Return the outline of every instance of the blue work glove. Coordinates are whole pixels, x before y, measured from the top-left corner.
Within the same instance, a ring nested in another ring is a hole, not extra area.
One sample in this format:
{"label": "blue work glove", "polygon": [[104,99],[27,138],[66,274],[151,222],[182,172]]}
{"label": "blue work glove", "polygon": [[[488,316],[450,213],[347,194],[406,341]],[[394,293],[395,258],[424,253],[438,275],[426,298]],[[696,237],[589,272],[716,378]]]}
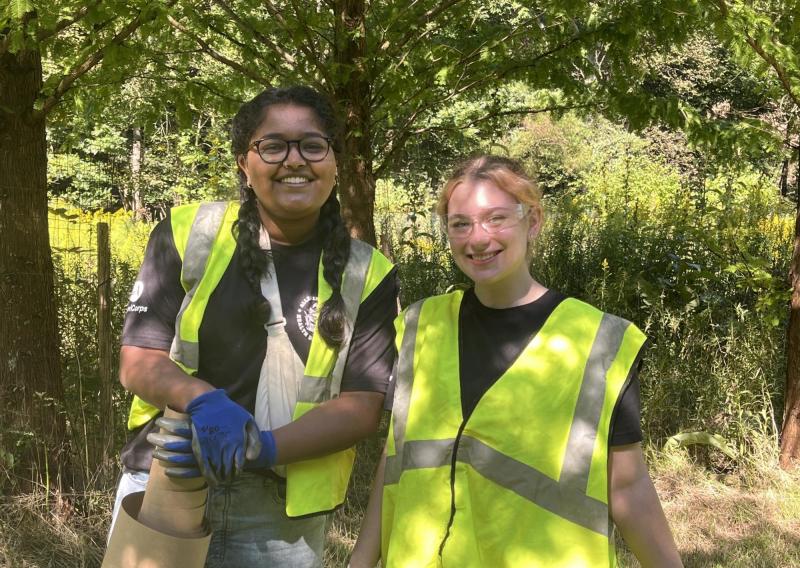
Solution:
{"label": "blue work glove", "polygon": [[226,483],[231,481],[243,467],[245,460],[245,452],[254,457],[259,455],[261,449],[257,425],[252,415],[228,397],[223,388],[200,394],[187,405],[186,412],[190,415],[192,424],[192,448],[200,469],[206,479],[212,483]]}
{"label": "blue work glove", "polygon": [[192,434],[190,421],[185,420],[161,417],[156,420],[156,425],[169,433],[152,432],[147,435],[147,441],[154,445],[153,458],[162,462],[167,476],[175,478],[194,478],[202,476],[192,448]]}
{"label": "blue work glove", "polygon": [[252,452],[248,451],[247,460],[245,464],[245,469],[251,470],[271,468],[276,463],[276,445],[272,431],[262,431],[259,433],[260,449],[258,455],[251,459]]}

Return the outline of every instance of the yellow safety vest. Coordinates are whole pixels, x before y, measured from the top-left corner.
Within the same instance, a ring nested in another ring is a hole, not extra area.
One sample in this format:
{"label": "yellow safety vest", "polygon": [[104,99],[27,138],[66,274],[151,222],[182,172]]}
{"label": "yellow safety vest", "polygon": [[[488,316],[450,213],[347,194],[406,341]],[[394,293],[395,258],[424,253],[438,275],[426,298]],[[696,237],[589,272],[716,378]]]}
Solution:
{"label": "yellow safety vest", "polygon": [[396,321],[399,356],[396,389],[389,432],[382,507],[382,556],[385,567],[614,567],[616,560],[608,509],[608,439],[612,413],[647,338],[631,323],[571,298],[560,303],[516,361],[481,398],[470,417],[464,422],[460,398],[458,320],[462,290],[413,304]]}
{"label": "yellow safety vest", "polygon": [[[171,226],[176,247],[182,262],[181,282],[186,294],[176,320],[176,333],[169,356],[189,374],[196,374],[199,363],[199,330],[208,301],[230,262],[237,244],[230,229],[238,216],[239,203],[234,202],[213,202],[174,207],[171,212]],[[342,374],[359,306],[392,269],[392,264],[379,252],[362,241],[352,240],[350,256],[343,275],[342,288],[347,323],[345,339],[340,349],[331,348],[316,330],[313,336],[293,416],[294,421],[323,402],[338,396]],[[332,510],[343,504],[355,457],[355,448],[320,457],[287,465],[287,514],[293,517],[315,514]],[[137,428],[153,418],[161,411],[138,397],[134,397],[128,420],[129,429]],[[331,297],[332,290],[323,276],[323,267],[320,261],[318,272],[318,310]]]}

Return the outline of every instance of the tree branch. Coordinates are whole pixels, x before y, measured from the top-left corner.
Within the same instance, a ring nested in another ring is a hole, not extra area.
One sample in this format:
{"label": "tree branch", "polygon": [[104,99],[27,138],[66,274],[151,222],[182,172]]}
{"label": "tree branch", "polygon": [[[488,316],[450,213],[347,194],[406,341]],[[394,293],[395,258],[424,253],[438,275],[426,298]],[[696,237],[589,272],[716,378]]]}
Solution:
{"label": "tree branch", "polygon": [[231,33],[226,30],[219,27],[212,23],[207,23],[208,28],[222,37],[233,45],[239,48],[242,54],[249,56],[256,60],[264,62],[268,66],[277,74],[281,75],[283,72],[280,67],[275,61],[267,60],[261,54],[251,47],[252,44],[246,44],[233,36]]}
{"label": "tree branch", "polygon": [[72,86],[76,80],[85,74],[99,63],[104,57],[108,48],[115,45],[119,45],[133,34],[144,22],[144,10],[140,10],[136,17],[134,18],[118,32],[111,39],[107,44],[92,53],[82,62],[74,66],[67,75],[63,76],[53,92],[53,94],[46,98],[40,110],[34,111],[33,116],[39,118],[46,116]]}
{"label": "tree branch", "polygon": [[46,30],[41,30],[37,32],[37,41],[42,42],[58,34],[65,29],[81,20],[87,14],[90,9],[99,5],[102,0],[95,0],[94,2],[88,3],[82,6],[69,18],[61,19],[52,29]]}
{"label": "tree branch", "polygon": [[[291,69],[301,75],[309,82],[314,82],[314,78],[310,76],[303,70],[298,68],[297,62],[294,56],[288,52],[281,46],[277,44],[270,38],[257,29],[251,24],[245,20],[228,4],[220,0],[214,2],[223,9],[239,28],[252,34],[259,42],[267,47],[272,51],[278,54]],[[258,59],[264,60],[259,54]]]}
{"label": "tree branch", "polygon": [[[502,78],[517,70],[532,67],[561,50],[565,49],[586,36],[594,34],[605,26],[601,26],[590,31],[577,34],[528,60],[523,64],[512,65],[495,74],[472,75],[472,79],[465,84],[456,86],[447,93],[433,101],[422,101],[399,129],[395,129],[401,133],[397,138],[391,137],[388,141],[391,147],[380,166],[374,170],[377,176],[388,168],[399,150],[403,147],[410,136],[426,131],[413,132],[410,127],[422,110],[438,106],[465,92],[476,88],[482,84]],[[407,99],[404,104],[408,104],[429,89],[431,78],[425,84]],[[461,61],[468,64],[479,49],[461,57]],[[518,32],[520,28],[515,28],[505,37],[510,37]],[[480,121],[491,119],[492,115],[488,115]],[[463,76],[457,82],[462,83]],[[556,106],[551,110],[556,110]]]}
{"label": "tree branch", "polygon": [[[799,110],[800,108],[800,94],[796,93],[789,78],[789,74],[786,69],[772,54],[768,53],[760,43],[748,33],[747,29],[741,29],[740,32],[743,36],[745,41],[757,55],[773,69],[786,93]],[[720,10],[722,17],[726,20],[730,21],[730,10],[725,0],[716,0],[716,4]]]}
{"label": "tree branch", "polygon": [[301,15],[302,11],[308,9],[308,5],[298,5],[297,0],[289,0],[293,8],[295,17],[305,31],[309,38],[316,35],[329,45],[330,48],[334,47],[333,41],[325,35],[319,30],[310,26],[306,20]]}
{"label": "tree branch", "polygon": [[775,57],[765,51],[761,45],[753,38],[746,36],[746,41],[759,56],[772,67],[776,74],[786,93],[794,103],[799,110],[800,108],[800,96],[794,90],[785,67],[778,62]]}
{"label": "tree branch", "polygon": [[[503,116],[526,115],[530,115],[548,112],[562,111],[588,107],[591,105],[585,104],[578,105],[556,105],[537,109],[529,108],[492,112],[463,124],[457,125],[453,128],[445,126],[433,126],[414,130],[408,129],[401,130],[402,134],[392,145],[389,151],[385,154],[382,162],[374,171],[376,178],[381,176],[394,162],[399,152],[405,145],[409,138],[429,132],[440,131],[460,131],[485,121]],[[407,124],[417,117],[413,116]],[[417,113],[422,110],[417,108]]]}
{"label": "tree branch", "polygon": [[237,62],[226,57],[217,51],[204,40],[175,19],[171,15],[167,15],[167,19],[171,26],[183,33],[195,41],[201,47],[202,51],[221,63],[239,72],[258,83],[266,86],[270,86],[271,82],[264,77],[245,67]]}
{"label": "tree branch", "polygon": [[[420,21],[423,25],[435,20],[442,14],[464,0],[447,0],[436,4],[421,16]],[[390,56],[397,56],[409,40],[421,35],[418,30],[410,28],[406,32],[404,36],[397,42],[391,43],[387,47],[387,51]],[[388,26],[384,32],[388,32]]]}
{"label": "tree branch", "polygon": [[[327,84],[334,84],[333,80],[325,63],[317,57],[317,55],[308,46],[301,43],[293,46],[301,51],[314,66]],[[276,23],[278,23],[288,35],[291,35],[291,29],[280,10],[273,5],[271,1],[266,1],[262,4],[270,14]]]}

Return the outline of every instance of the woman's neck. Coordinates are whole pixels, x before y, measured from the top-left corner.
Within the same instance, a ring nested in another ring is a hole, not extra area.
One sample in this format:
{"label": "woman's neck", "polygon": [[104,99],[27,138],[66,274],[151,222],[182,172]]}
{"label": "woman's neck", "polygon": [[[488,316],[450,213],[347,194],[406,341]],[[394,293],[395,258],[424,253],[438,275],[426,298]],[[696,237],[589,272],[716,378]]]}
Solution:
{"label": "woman's neck", "polygon": [[491,283],[475,283],[475,294],[481,304],[487,307],[497,309],[508,308],[526,304],[537,300],[548,290],[535,280],[528,272],[511,281],[507,280]]}
{"label": "woman's neck", "polygon": [[282,219],[271,216],[259,205],[259,214],[262,224],[267,231],[271,241],[278,244],[291,245],[295,245],[300,244],[310,239],[315,233],[320,214],[318,210],[315,214],[297,219]]}

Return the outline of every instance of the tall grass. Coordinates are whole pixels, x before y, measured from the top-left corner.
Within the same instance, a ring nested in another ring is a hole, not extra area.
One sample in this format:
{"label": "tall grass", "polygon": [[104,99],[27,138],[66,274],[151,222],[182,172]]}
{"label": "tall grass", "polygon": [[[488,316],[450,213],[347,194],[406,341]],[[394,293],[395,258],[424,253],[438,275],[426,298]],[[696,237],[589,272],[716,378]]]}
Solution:
{"label": "tall grass", "polygon": [[[650,464],[688,566],[800,565],[798,514],[799,480],[776,473],[777,427],[781,420],[787,291],[786,278],[792,224],[788,210],[764,180],[746,174],[731,174],[733,181],[709,180],[703,200],[687,191],[667,167],[622,155],[617,159],[593,159],[596,169],[570,174],[573,185],[546,200],[547,222],[535,250],[532,270],[540,282],[635,322],[651,339],[641,373],[643,422]],[[103,441],[113,433],[118,450],[122,443],[129,396],[116,386],[114,432],[99,431],[96,323],[96,262],[92,255],[94,218],[61,209],[52,214],[78,227],[79,233],[53,234],[66,398],[62,404],[70,425],[78,493],[38,493],[0,500],[0,566],[97,566],[102,553],[117,465],[114,459],[99,460]],[[403,305],[466,281],[453,262],[431,213],[432,197],[428,189],[407,192],[390,184],[379,189],[376,219],[383,246],[399,267]],[[327,566],[344,566],[366,503],[374,465],[385,437],[385,422],[379,434],[359,446],[359,460],[347,504],[333,517],[326,554]],[[117,345],[127,296],[138,269],[149,227],[119,216],[111,218],[114,332]],[[735,450],[734,460],[704,446],[665,452],[664,441],[679,432],[699,431],[722,435]],[[622,566],[633,565],[623,551]]]}

